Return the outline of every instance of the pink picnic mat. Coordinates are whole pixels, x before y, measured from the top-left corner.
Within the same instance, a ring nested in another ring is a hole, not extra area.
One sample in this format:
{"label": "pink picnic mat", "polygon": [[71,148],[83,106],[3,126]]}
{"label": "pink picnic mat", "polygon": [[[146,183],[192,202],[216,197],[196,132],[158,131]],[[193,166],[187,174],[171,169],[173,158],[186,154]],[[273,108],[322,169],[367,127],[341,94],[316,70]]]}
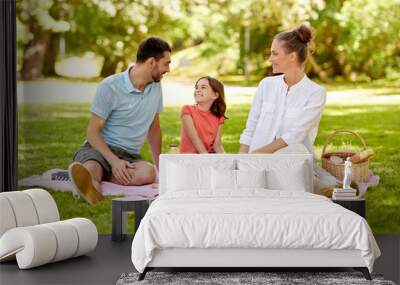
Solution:
{"label": "pink picnic mat", "polygon": [[[359,192],[358,196],[359,198],[363,198],[369,187],[373,187],[378,185],[380,180],[380,178],[379,176],[374,174],[372,170],[368,170],[368,174],[367,179],[365,182],[355,182],[356,186],[357,185]],[[336,180],[337,182],[337,184],[342,184],[342,181],[338,180]]]}
{"label": "pink picnic mat", "polygon": [[359,189],[359,197],[363,197],[365,194],[368,188],[368,187],[372,187],[378,185],[379,183],[380,178],[378,175],[374,175],[374,174],[370,169],[368,172],[367,181],[365,182],[358,182],[356,183]]}
{"label": "pink picnic mat", "polygon": [[[47,171],[42,175],[35,175],[19,180],[18,183],[19,186],[30,187],[42,187],[62,192],[70,192],[77,193],[72,184],[70,180],[66,181],[52,180],[48,173],[59,169],[52,170]],[[125,196],[140,196],[152,198],[158,196],[159,190],[152,188],[151,184],[140,186],[125,186],[119,185],[112,183],[103,181],[101,185],[102,187],[102,194],[106,196],[122,195]],[[59,171],[65,171],[64,169]]]}

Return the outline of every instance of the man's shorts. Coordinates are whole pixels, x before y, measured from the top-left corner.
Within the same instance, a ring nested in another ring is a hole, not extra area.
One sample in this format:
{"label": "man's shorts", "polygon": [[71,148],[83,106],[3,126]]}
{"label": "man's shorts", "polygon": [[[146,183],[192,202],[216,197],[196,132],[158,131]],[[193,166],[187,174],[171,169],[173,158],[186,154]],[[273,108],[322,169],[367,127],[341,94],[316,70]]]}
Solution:
{"label": "man's shorts", "polygon": [[[95,149],[87,142],[77,150],[74,155],[73,161],[83,163],[89,160],[94,160],[98,162],[102,167],[104,172],[103,179],[106,180],[110,180],[112,176],[112,171],[111,166],[103,156],[100,152]],[[131,163],[139,161],[144,161],[139,154],[131,154],[125,150],[120,148],[108,145],[111,151],[119,158],[123,160],[127,161]]]}

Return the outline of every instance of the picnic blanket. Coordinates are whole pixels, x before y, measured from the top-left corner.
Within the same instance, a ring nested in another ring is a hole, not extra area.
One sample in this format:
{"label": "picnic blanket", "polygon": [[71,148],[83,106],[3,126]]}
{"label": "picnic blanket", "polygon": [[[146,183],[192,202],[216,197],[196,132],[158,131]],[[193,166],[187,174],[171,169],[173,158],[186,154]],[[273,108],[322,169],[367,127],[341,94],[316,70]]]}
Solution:
{"label": "picnic blanket", "polygon": [[375,186],[379,184],[380,177],[379,176],[374,174],[371,170],[369,170],[366,182],[356,182],[357,186],[358,186],[359,194],[358,196],[361,198],[364,196],[369,186],[370,187]]}
{"label": "picnic blanket", "polygon": [[[41,175],[35,175],[19,180],[18,183],[19,186],[30,187],[42,187],[62,192],[71,192],[76,195],[78,194],[72,183],[68,176],[68,171],[61,169],[52,169],[47,171]],[[125,186],[116,184],[109,182],[103,181],[101,185],[102,189],[102,194],[106,196],[122,195],[125,196],[140,196],[148,198],[152,198],[158,196],[159,190],[153,188],[151,184],[140,186]]]}
{"label": "picnic blanket", "polygon": [[[61,169],[52,169],[40,175],[34,175],[30,177],[19,180],[17,185],[28,187],[43,187],[62,192],[71,192],[78,196],[77,192],[74,188],[68,176],[68,171]],[[152,198],[158,196],[159,192],[158,189],[154,189],[151,184],[140,186],[125,186],[103,181],[101,185],[102,187],[102,194],[106,196],[120,195],[127,196],[139,196]],[[359,190],[359,197],[362,198],[365,194],[368,188],[378,185],[380,177],[376,175],[369,169],[367,182],[356,182]],[[336,180],[335,183],[341,183],[341,181]]]}

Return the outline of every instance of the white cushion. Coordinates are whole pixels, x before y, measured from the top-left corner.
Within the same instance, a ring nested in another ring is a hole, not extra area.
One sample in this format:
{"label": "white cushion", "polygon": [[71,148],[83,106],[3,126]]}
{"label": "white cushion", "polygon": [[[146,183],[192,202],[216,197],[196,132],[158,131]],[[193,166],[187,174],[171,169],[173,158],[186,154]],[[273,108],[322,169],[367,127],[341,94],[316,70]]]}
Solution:
{"label": "white cushion", "polygon": [[50,262],[55,262],[69,258],[74,256],[77,250],[78,246],[78,240],[79,242],[78,233],[73,229],[72,229],[70,224],[66,221],[57,222],[44,224],[43,223],[43,227],[49,228],[55,236],[58,245],[56,250],[55,255]]}
{"label": "white cushion", "polygon": [[9,201],[5,196],[0,195],[0,237],[6,232],[11,229],[16,227],[16,221],[13,210]]}
{"label": "white cushion", "polygon": [[218,169],[212,168],[212,190],[228,190],[232,191],[237,190],[244,188],[267,188],[267,183],[266,170],[236,170]]}
{"label": "white cushion", "polygon": [[5,217],[0,220],[0,237],[8,230],[15,227],[28,226],[45,223],[59,221],[59,214],[56,203],[50,194],[46,191],[42,189],[28,189],[30,190],[5,192],[0,193],[0,206],[1,217]]}
{"label": "white cushion", "polygon": [[305,192],[307,189],[307,178],[305,175],[304,168],[301,166],[294,168],[286,174],[278,170],[274,169],[267,171],[268,188],[271,189],[276,190],[299,191]]}
{"label": "white cushion", "polygon": [[52,230],[42,225],[35,225],[37,226],[21,227],[17,227],[6,232],[0,239],[0,261],[12,259],[16,257],[18,265],[20,269],[26,269],[42,265],[51,262],[57,251],[57,241]]}
{"label": "white cushion", "polygon": [[82,255],[87,253],[95,249],[98,241],[98,234],[97,229],[93,222],[88,219],[84,218],[74,218],[64,221],[74,227],[78,235],[78,246],[74,255],[74,257]]}
{"label": "white cushion", "polygon": [[280,167],[270,168],[267,172],[268,189],[278,190],[299,191],[307,192],[307,188],[308,182],[304,166],[304,162],[299,163],[287,163],[284,172]]}
{"label": "white cushion", "polygon": [[51,262],[55,262],[69,258],[79,256],[87,253],[93,250],[97,244],[98,234],[95,226],[90,220],[82,218],[78,218],[63,221],[26,227],[20,227],[14,228],[6,232],[0,239],[0,261],[8,260],[16,257],[18,265],[20,269],[26,269],[36,267]]}
{"label": "white cushion", "polygon": [[159,171],[167,171],[168,175],[161,173],[161,176],[165,177],[163,183],[165,182],[167,191],[171,191],[200,190],[208,190],[212,189],[212,169],[222,169],[226,170],[235,168],[235,161],[232,159],[215,159],[219,155],[210,155],[215,157],[209,160],[205,159],[207,155],[196,155],[198,159],[191,159],[191,155],[175,155],[174,158]]}
{"label": "white cushion", "polygon": [[[160,157],[160,170],[159,175],[160,191],[160,195],[170,191],[198,190],[198,193],[216,193],[212,186],[212,168],[230,170],[238,169],[239,170],[262,171],[276,170],[278,175],[270,173],[266,176],[267,180],[270,175],[272,180],[271,185],[267,184],[267,188],[277,187],[297,191],[304,191],[313,192],[313,186],[312,180],[313,170],[313,158],[311,154],[299,149],[292,152],[279,154],[176,154],[162,154]],[[298,179],[297,175],[291,164],[296,165],[301,164],[304,168],[304,175]],[[279,174],[288,173],[282,181],[283,185],[276,183],[276,179],[280,182]],[[230,181],[225,190],[232,191],[231,185]],[[228,182],[217,183],[222,186]],[[242,182],[243,186],[249,184]],[[174,167],[174,165],[180,165],[180,167]],[[291,181],[284,181],[289,179]]]}
{"label": "white cushion", "polygon": [[242,188],[267,188],[267,175],[266,177],[267,171],[264,169],[260,170],[238,170],[236,171],[237,175],[237,186],[239,189]]}
{"label": "white cushion", "polygon": [[58,221],[59,215],[55,201],[47,191],[40,189],[29,189],[31,190],[6,192],[0,193],[0,262],[10,260],[17,259],[18,266],[22,269],[30,268],[42,265],[50,262],[54,262],[88,253],[96,247],[98,239],[98,235],[96,227],[90,220],[82,218],[77,218],[64,221]]}
{"label": "white cushion", "polygon": [[190,189],[206,189],[211,187],[211,180],[210,176],[211,168],[207,167],[197,166],[188,166],[181,164],[171,163],[169,167],[168,188],[174,191],[182,191]]}
{"label": "white cushion", "polygon": [[50,193],[41,189],[29,189],[22,192],[28,194],[34,203],[35,209],[39,220],[39,224],[55,222],[60,220],[59,213],[55,202]]}
{"label": "white cushion", "polygon": [[309,171],[307,161],[280,157],[279,159],[271,157],[270,159],[258,159],[256,158],[252,159],[248,158],[244,159],[238,159],[238,170],[248,170],[252,171],[256,170],[265,169],[266,171],[267,188],[273,190],[302,191],[306,191],[313,188],[309,184],[313,182],[309,178],[308,172]]}
{"label": "white cushion", "polygon": [[31,197],[22,191],[14,191],[10,192],[4,192],[0,195],[7,199],[10,204],[14,214],[17,227],[29,226],[38,224],[39,222],[38,216],[34,205]]}
{"label": "white cushion", "polygon": [[212,168],[211,171],[211,178],[212,184],[211,189],[214,190],[222,189],[225,190],[236,190],[237,186],[236,177],[236,170],[224,169],[220,169]]}

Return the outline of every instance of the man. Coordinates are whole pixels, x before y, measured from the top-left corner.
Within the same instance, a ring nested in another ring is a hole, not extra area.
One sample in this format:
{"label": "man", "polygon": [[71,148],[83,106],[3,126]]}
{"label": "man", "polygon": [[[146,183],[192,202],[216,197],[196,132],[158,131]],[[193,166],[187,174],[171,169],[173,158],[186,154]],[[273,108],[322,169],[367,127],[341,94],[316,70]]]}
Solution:
{"label": "man", "polygon": [[153,183],[156,176],[155,166],[141,159],[140,152],[146,137],[152,154],[154,163],[158,167],[162,139],[159,118],[159,113],[163,110],[162,93],[160,81],[165,73],[169,72],[169,65],[171,61],[171,49],[168,43],[159,38],[151,37],[142,42],[139,46],[137,53],[136,65],[129,67],[126,71],[105,78],[99,86],[91,107],[91,116],[87,131],[87,141],[75,152],[74,161],[69,167],[69,174],[75,187],[83,198],[89,203],[93,205],[104,199],[101,193],[101,181],[106,180],[123,185],[140,185]]}

